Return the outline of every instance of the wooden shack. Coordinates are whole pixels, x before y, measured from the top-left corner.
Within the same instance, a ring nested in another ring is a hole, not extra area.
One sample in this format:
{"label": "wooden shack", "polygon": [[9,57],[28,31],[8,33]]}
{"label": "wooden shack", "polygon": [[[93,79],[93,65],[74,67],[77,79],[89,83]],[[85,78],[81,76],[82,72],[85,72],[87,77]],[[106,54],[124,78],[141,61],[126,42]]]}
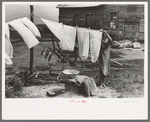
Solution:
{"label": "wooden shack", "polygon": [[80,27],[84,27],[94,29],[99,29],[107,27],[111,29],[111,35],[113,35],[116,40],[120,39],[121,38],[136,38],[140,40],[144,40],[144,5],[133,5],[129,4],[125,5],[103,4],[105,5],[99,4],[92,4],[88,5],[78,4],[79,5],[73,4],[59,4],[58,3],[57,8],[59,8],[59,22],[61,22],[65,24],[74,26],[78,25]]}

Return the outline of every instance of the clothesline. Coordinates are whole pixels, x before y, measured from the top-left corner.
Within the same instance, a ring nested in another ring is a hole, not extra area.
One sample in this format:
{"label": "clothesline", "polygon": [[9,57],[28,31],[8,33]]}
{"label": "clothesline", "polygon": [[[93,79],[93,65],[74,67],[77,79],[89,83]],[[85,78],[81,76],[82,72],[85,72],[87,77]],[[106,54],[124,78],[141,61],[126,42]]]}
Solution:
{"label": "clothesline", "polygon": [[[107,33],[106,34],[110,40],[112,44],[112,39],[109,35],[105,30],[100,29],[100,33],[101,32]],[[33,16],[41,19],[41,17],[34,15],[30,15],[28,16]],[[78,27],[78,25],[75,26]],[[89,27],[89,29],[90,29],[90,28]]]}
{"label": "clothesline", "polygon": [[[107,36],[110,40],[112,44],[112,39],[109,35],[105,30],[100,29],[100,32],[102,32],[106,33]],[[36,15],[28,15],[23,17],[29,17],[32,16],[40,19],[42,18]],[[75,26],[78,27],[78,26],[79,25]],[[16,19],[18,19],[17,17]],[[6,21],[5,20],[5,22],[6,22]],[[90,28],[89,27],[89,29],[90,29]]]}
{"label": "clothesline", "polygon": [[[40,18],[41,17],[35,16],[41,19],[54,34],[60,41],[60,47],[64,50],[68,50],[72,51],[74,48],[75,41],[76,29],[87,30],[89,33],[90,27],[89,29],[85,28],[80,28],[70,26],[63,24],[63,27],[62,24],[55,22]],[[19,32],[24,39],[25,43],[27,44],[28,48],[30,48],[38,44],[39,43],[37,39],[36,38],[30,39],[26,38],[26,36],[30,33],[31,36],[30,37],[36,36],[37,37],[41,37],[40,34],[40,33],[35,25],[31,22],[30,23],[29,19],[26,17],[22,18],[19,18],[13,21],[8,22],[8,24],[12,26],[16,30]],[[93,39],[99,38],[100,41],[103,33],[98,33],[101,32],[105,32],[106,34],[110,39],[112,41],[111,37],[108,35],[106,31],[101,29],[99,30],[93,30],[93,28],[90,32],[90,33],[92,36],[92,38],[90,37],[91,40]],[[93,42],[97,47],[99,44],[101,42],[97,40],[98,43],[96,43],[96,41],[90,41]],[[94,47],[90,47],[94,50],[96,49]],[[84,50],[82,51],[86,52],[89,50]],[[25,33],[23,33],[23,30],[26,30]],[[93,63],[94,62],[97,60],[93,59]],[[32,31],[33,35],[31,35],[31,32],[29,31]],[[36,40],[31,42],[30,41],[30,40]],[[98,55],[99,54],[96,54],[96,58]],[[82,37],[83,36],[79,37],[82,38]],[[26,26],[23,25],[25,24]],[[88,40],[83,40],[86,41]],[[98,52],[100,51],[95,51]],[[62,35],[64,36],[61,36]]]}

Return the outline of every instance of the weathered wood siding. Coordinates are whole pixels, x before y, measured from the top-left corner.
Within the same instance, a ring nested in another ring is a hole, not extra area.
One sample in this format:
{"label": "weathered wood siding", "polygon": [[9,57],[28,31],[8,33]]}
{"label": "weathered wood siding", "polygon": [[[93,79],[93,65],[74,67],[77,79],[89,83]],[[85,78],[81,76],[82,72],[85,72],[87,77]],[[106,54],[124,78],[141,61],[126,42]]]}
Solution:
{"label": "weathered wood siding", "polygon": [[103,27],[110,27],[110,12],[117,12],[116,29],[112,29],[111,34],[117,39],[119,39],[123,37],[137,38],[141,40],[145,39],[144,38],[144,5],[110,5],[106,4],[108,5],[97,6],[99,7],[75,8],[59,8],[59,22],[63,22],[65,24],[69,25],[73,25],[74,17],[75,14],[79,14],[79,27],[85,27],[85,15],[88,14],[93,14],[93,22],[94,20],[93,26],[92,28],[96,29],[100,29]]}
{"label": "weathered wood siding", "polygon": [[120,36],[117,37],[123,37],[121,36],[133,38],[136,37],[140,39],[141,40],[145,39],[144,38],[144,20],[143,22],[144,16],[144,6],[142,5],[104,5],[103,23],[103,27],[109,27],[110,21],[110,12],[117,12],[117,23],[116,30],[115,34]]}
{"label": "weathered wood siding", "polygon": [[102,22],[103,13],[103,9],[100,7],[91,7],[89,8],[60,8],[59,11],[59,22],[63,22],[65,24],[69,25],[73,25],[73,22],[74,14],[79,14],[79,21],[80,21],[78,26],[80,27],[84,27],[85,25],[85,15],[88,14],[93,14],[94,18],[94,21],[93,28],[98,29],[102,28],[100,26]]}

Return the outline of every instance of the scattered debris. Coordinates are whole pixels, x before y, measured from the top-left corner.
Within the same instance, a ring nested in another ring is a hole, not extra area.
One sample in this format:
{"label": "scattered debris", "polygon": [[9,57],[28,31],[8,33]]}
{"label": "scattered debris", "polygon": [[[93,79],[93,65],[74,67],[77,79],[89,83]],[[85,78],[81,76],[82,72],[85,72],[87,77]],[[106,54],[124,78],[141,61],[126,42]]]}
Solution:
{"label": "scattered debris", "polygon": [[110,60],[110,61],[123,67],[124,67],[126,66],[118,62],[111,59]]}
{"label": "scattered debris", "polygon": [[51,91],[48,91],[46,92],[48,96],[55,96],[55,93]]}
{"label": "scattered debris", "polygon": [[36,73],[35,78],[37,78],[39,74],[39,72],[37,72],[37,75]]}
{"label": "scattered debris", "polygon": [[52,89],[48,91],[46,91],[47,95],[51,97],[53,96],[57,96],[58,95],[65,92],[65,89],[55,88],[53,89]]}
{"label": "scattered debris", "polygon": [[104,96],[99,96],[99,98],[107,98]]}
{"label": "scattered debris", "polygon": [[140,42],[135,42],[134,41],[133,46],[135,49],[140,49],[141,47]]}
{"label": "scattered debris", "polygon": [[117,96],[117,98],[123,98],[123,94],[122,93],[118,93]]}

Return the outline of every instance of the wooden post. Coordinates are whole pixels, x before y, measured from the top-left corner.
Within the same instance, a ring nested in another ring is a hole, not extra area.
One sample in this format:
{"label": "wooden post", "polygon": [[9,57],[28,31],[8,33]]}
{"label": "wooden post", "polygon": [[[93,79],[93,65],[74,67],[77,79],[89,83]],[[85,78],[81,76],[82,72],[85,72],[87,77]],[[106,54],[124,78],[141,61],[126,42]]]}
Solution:
{"label": "wooden post", "polygon": [[[33,69],[34,55],[34,48],[32,48],[34,47],[30,48],[30,75],[34,74],[33,73]],[[33,5],[30,5],[30,19],[33,23],[34,21],[34,12]]]}

